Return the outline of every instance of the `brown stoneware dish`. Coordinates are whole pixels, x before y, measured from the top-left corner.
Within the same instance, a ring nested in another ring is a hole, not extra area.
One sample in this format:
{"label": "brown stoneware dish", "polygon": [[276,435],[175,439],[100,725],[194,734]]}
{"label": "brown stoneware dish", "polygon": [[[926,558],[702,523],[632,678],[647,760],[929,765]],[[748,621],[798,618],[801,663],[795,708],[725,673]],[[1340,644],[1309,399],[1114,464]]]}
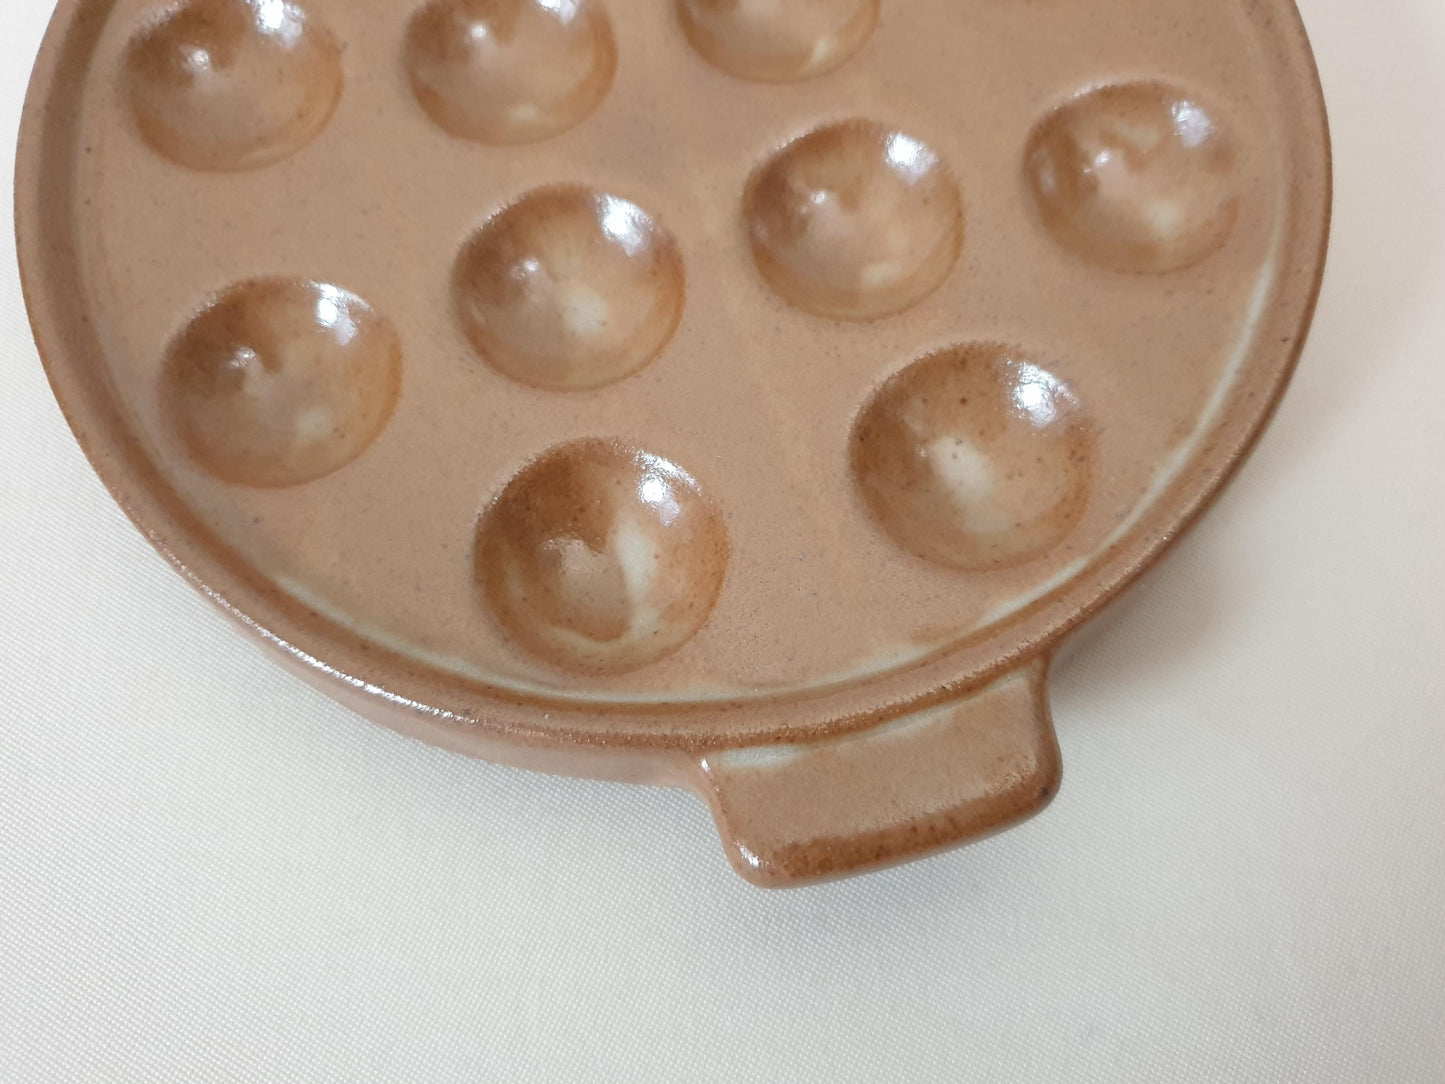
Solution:
{"label": "brown stoneware dish", "polygon": [[1201,511],[1247,452],[1280,396],[1305,337],[1325,260],[1330,180],[1327,128],[1310,52],[1292,0],[61,0],[36,66],[23,120],[16,183],[17,235],[30,318],[58,400],[97,471],[148,538],[207,596],[310,681],[372,719],[452,749],[530,768],[688,787],[709,801],[733,866],[758,884],[789,885],[907,859],[1011,824],[1044,806],[1060,781],[1045,675],[1058,641],[1142,571]]}

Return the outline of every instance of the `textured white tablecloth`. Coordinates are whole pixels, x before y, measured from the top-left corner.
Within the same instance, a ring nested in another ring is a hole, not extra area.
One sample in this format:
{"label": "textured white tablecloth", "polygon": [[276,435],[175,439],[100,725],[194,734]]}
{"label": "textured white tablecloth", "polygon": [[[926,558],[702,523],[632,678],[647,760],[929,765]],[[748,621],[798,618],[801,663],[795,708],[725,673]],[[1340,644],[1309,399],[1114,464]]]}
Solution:
{"label": "textured white tablecloth", "polygon": [[[862,879],[780,895],[747,887],[727,869],[705,809],[687,794],[539,777],[437,752],[360,721],[273,667],[155,557],[93,477],[54,406],[29,336],[8,242],[0,266],[0,1081],[11,1082],[674,1080],[1445,1081],[1445,203],[1445,6],[1437,0],[1303,0],[1333,111],[1338,187],[1334,246],[1315,331],[1292,391],[1253,460],[1210,516],[1153,574],[1079,636],[1055,672],[1055,713],[1067,769],[1063,792],[1044,817],[968,850]],[[11,183],[11,136],[50,0],[6,0],[0,18],[0,173]]]}

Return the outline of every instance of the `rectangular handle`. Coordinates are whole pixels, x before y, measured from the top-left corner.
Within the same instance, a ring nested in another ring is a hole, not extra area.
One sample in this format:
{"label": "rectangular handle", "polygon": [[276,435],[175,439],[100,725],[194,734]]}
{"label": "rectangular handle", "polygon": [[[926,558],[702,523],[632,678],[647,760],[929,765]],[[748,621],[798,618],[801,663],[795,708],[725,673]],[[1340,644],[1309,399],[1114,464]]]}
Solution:
{"label": "rectangular handle", "polygon": [[955,701],[902,716],[862,731],[809,744],[765,746],[720,751],[701,758],[699,788],[709,803],[732,864],[743,877],[762,886],[793,886],[888,865],[967,842],[1016,823],[1045,807],[1057,788],[1062,768],[1049,712],[1046,682],[1048,659],[1038,659]]}

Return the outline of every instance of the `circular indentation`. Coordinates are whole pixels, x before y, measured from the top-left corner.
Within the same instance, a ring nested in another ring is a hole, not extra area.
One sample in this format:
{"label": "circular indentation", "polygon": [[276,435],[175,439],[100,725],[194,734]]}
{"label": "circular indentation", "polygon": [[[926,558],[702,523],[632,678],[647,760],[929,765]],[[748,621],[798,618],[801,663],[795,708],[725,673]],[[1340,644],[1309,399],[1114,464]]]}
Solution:
{"label": "circular indentation", "polygon": [[729,548],[723,519],[690,475],[667,459],[615,443],[587,438],[557,447],[518,472],[488,508],[479,523],[475,553],[476,575],[495,614],[507,630],[529,650],[558,665],[584,671],[617,672],[635,668],[672,653],[696,633],[710,615],[723,583]]}
{"label": "circular indentation", "polygon": [[453,288],[462,324],[476,351],[495,368],[524,383],[555,390],[587,389],[616,381],[641,369],[661,351],[676,329],[684,304],[685,286],[682,256],[671,234],[630,200],[576,186],[553,186],[532,191],[491,218],[464,247],[455,267]]}
{"label": "circular indentation", "polygon": [[141,134],[153,148],[182,165],[203,170],[240,170],[266,165],[287,156],[314,138],[327,123],[341,94],[343,78],[339,47],[331,35],[292,0],[187,0],[139,34],[128,49],[126,68],[131,105]]}
{"label": "circular indentation", "polygon": [[850,452],[855,481],[878,522],[898,544],[920,556],[960,570],[981,571],[1006,567],[1039,557],[1062,542],[1080,519],[1090,491],[1094,439],[1091,424],[1070,390],[1049,372],[1009,348],[992,344],[968,344],[945,349],[916,361],[886,381],[862,411],[853,430]]}
{"label": "circular indentation", "polygon": [[597,0],[433,0],[415,14],[408,27],[405,59],[413,90],[424,109],[438,125],[455,136],[490,144],[520,144],[546,139],[576,125],[599,105],[610,89],[616,69],[616,47],[608,15]]}
{"label": "circular indentation", "polygon": [[1116,270],[1140,273],[1163,273],[1195,264],[1223,246],[1237,216],[1239,204],[1234,145],[1201,103],[1163,83],[1148,82],[1102,87],[1063,104],[1034,128],[1026,152],[1026,177],[1045,225],[1057,242],[1088,260]]}
{"label": "circular indentation", "polygon": [[679,19],[690,43],[710,63],[736,76],[757,81],[786,82],[801,80],[830,71],[849,59],[865,43],[878,22],[879,0],[678,0]]}
{"label": "circular indentation", "polygon": [[358,456],[387,424],[400,393],[401,348],[393,325],[357,296],[334,285],[294,279],[269,278],[246,281],[230,288],[194,317],[169,347],[162,375],[162,404],[191,454],[208,470],[225,481],[255,486],[284,486],[309,481],[334,471]]}
{"label": "circular indentation", "polygon": [[871,319],[905,310],[936,289],[945,280],[959,253],[963,232],[963,210],[957,184],[931,148],[908,134],[873,122],[849,121],[822,127],[789,143],[754,172],[746,188],[743,211],[756,262],[763,276],[782,297],[810,313],[848,319]]}

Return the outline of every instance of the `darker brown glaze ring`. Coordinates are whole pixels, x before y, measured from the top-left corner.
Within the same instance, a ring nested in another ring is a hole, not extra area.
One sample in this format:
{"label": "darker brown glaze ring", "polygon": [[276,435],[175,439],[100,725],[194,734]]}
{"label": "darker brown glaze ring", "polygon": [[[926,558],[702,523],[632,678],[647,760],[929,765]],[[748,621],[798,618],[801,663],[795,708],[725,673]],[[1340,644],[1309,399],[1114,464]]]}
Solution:
{"label": "darker brown glaze ring", "polygon": [[489,505],[478,526],[475,553],[476,577],[495,616],[525,648],[563,669],[611,672],[631,670],[675,652],[706,623],[722,587],[730,547],[723,518],[688,472],[662,457],[615,442],[587,438],[554,448],[524,467]]}
{"label": "darker brown glaze ring", "polygon": [[956,264],[964,230],[962,199],[950,170],[927,144],[910,134],[873,121],[854,120],[822,126],[788,143],[755,171],[746,188],[743,211],[757,267],[772,288],[788,302],[811,313],[843,319],[868,320],[903,312],[937,289]]}
{"label": "darker brown glaze ring", "polygon": [[531,143],[551,138],[576,125],[601,104],[610,89],[618,61],[610,20],[599,0],[571,0],[564,4],[527,0],[432,0],[413,14],[407,29],[404,60],[417,101],[437,125],[456,137],[494,145]]}
{"label": "darker brown glaze ring", "polygon": [[1088,261],[1119,271],[1158,275],[1196,265],[1223,246],[1239,214],[1239,181],[1235,145],[1205,102],[1159,81],[1103,86],[1065,102],[1035,127],[1026,150],[1026,173],[1041,220],[1056,241]]}
{"label": "darker brown glaze ring", "polygon": [[682,255],[672,235],[642,208],[622,197],[576,185],[551,185],[531,190],[492,216],[471,236],[454,264],[452,291],[459,319],[477,354],[494,368],[523,383],[552,390],[586,390],[623,379],[649,364],[668,344],[681,318],[687,293]]}
{"label": "darker brown glaze ring", "polygon": [[978,342],[947,348],[914,362],[885,382],[858,416],[849,446],[854,480],[880,527],[904,548],[924,558],[956,569],[980,571],[1020,564],[1055,549],[1069,534],[1082,514],[1091,490],[1095,429],[1069,387],[1018,349]]}
{"label": "darker brown glaze ring", "polygon": [[297,0],[185,0],[143,29],[131,43],[126,60],[126,79],[135,120],[143,137],[159,152],[182,165],[209,172],[256,169],[278,161],[312,140],[325,126],[343,93],[341,48]]}

